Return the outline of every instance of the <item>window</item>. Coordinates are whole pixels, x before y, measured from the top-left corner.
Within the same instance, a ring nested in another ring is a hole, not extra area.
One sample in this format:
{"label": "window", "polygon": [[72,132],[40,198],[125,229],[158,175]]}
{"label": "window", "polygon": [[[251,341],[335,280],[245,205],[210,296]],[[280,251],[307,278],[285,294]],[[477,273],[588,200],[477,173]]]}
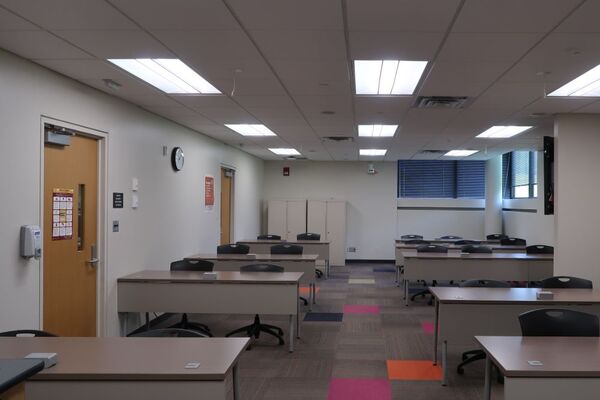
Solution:
{"label": "window", "polygon": [[537,152],[527,151],[512,151],[514,152],[504,154],[502,166],[503,176],[503,194],[504,198],[536,198],[538,194],[537,175]]}
{"label": "window", "polygon": [[485,197],[485,161],[428,160],[398,160],[398,197],[411,198],[472,198],[479,199]]}

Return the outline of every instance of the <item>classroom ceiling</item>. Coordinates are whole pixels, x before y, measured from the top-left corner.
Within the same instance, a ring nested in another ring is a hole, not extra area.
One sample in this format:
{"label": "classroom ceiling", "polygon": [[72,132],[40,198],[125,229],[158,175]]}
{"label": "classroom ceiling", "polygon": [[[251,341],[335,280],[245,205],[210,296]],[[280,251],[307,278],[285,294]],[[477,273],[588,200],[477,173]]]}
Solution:
{"label": "classroom ceiling", "polygon": [[[423,150],[477,149],[482,151],[466,159],[486,159],[513,149],[541,149],[541,136],[552,134],[554,113],[600,113],[600,100],[548,98],[544,95],[600,63],[600,0],[163,0],[0,0],[0,47],[53,70],[264,159],[282,159],[268,151],[267,147],[294,147],[310,160],[383,160],[440,158],[439,154],[422,154]],[[225,94],[218,96],[167,95],[108,63],[107,58],[180,58]],[[385,59],[426,60],[430,63],[413,97],[354,96],[352,59]],[[469,96],[470,100],[464,109],[426,109],[413,107],[417,96]],[[493,125],[532,125],[536,128],[508,140],[475,139],[476,135]],[[227,123],[263,123],[279,136],[275,137],[243,137],[223,126]],[[394,138],[357,138],[357,124],[399,124]],[[358,148],[387,148],[386,157],[359,157]],[[326,136],[352,136],[354,142],[339,143],[323,140]],[[122,85],[118,91],[108,88],[102,79],[110,79]]]}

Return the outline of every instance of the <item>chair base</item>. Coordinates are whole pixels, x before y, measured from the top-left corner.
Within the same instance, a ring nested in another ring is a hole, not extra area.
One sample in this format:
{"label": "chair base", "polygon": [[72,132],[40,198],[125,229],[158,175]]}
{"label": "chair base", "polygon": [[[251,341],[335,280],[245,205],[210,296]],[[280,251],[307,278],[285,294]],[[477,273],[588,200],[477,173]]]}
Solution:
{"label": "chair base", "polygon": [[190,322],[188,320],[187,314],[183,314],[181,321],[169,327],[169,328],[182,329],[192,330],[197,331],[209,337],[213,337],[213,336],[208,326],[200,323]]}
{"label": "chair base", "polygon": [[253,337],[258,340],[261,332],[271,335],[277,338],[279,345],[284,345],[285,343],[283,339],[283,330],[280,328],[272,325],[266,324],[262,324],[260,320],[259,315],[255,315],[254,322],[253,324],[242,327],[226,334],[225,336],[228,337],[241,333],[245,332],[247,337]]}
{"label": "chair base", "polygon": [[465,366],[479,360],[484,360],[486,357],[486,353],[481,350],[473,350],[462,353],[462,361],[457,367],[457,374],[464,374],[464,366]]}
{"label": "chair base", "polygon": [[307,299],[303,297],[299,297],[299,298],[303,303],[306,306],[308,306],[308,301]]}
{"label": "chair base", "polygon": [[323,276],[324,275],[322,270],[318,269],[315,270],[316,276],[318,278],[322,278]]}

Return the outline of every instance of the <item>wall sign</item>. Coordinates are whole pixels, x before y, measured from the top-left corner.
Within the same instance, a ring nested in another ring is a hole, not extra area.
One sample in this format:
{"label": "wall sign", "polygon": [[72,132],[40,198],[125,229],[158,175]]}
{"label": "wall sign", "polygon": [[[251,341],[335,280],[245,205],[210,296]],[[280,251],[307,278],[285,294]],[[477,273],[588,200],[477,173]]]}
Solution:
{"label": "wall sign", "polygon": [[52,211],[53,209],[52,221],[53,225],[52,234],[52,240],[67,240],[72,239],[73,233],[73,189],[65,189],[55,188],[53,191],[53,204]]}
{"label": "wall sign", "polygon": [[283,176],[289,176],[290,174],[290,167],[286,167],[288,166],[284,167],[283,168]]}
{"label": "wall sign", "polygon": [[215,200],[214,191],[214,177],[208,175],[204,177],[204,195],[205,209],[210,210],[214,207]]}
{"label": "wall sign", "polygon": [[121,193],[117,192],[114,192],[113,195],[113,208],[123,208],[124,204],[124,195],[121,191]]}

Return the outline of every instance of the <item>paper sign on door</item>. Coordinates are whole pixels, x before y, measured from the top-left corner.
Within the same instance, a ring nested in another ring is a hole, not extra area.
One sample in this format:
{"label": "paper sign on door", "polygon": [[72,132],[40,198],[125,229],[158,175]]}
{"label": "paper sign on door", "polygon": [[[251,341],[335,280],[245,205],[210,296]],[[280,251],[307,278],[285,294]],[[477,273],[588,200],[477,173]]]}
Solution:
{"label": "paper sign on door", "polygon": [[53,191],[53,196],[52,200],[53,204],[52,209],[52,240],[65,240],[72,239],[73,233],[73,196],[74,191],[71,189],[61,189],[55,188]]}

